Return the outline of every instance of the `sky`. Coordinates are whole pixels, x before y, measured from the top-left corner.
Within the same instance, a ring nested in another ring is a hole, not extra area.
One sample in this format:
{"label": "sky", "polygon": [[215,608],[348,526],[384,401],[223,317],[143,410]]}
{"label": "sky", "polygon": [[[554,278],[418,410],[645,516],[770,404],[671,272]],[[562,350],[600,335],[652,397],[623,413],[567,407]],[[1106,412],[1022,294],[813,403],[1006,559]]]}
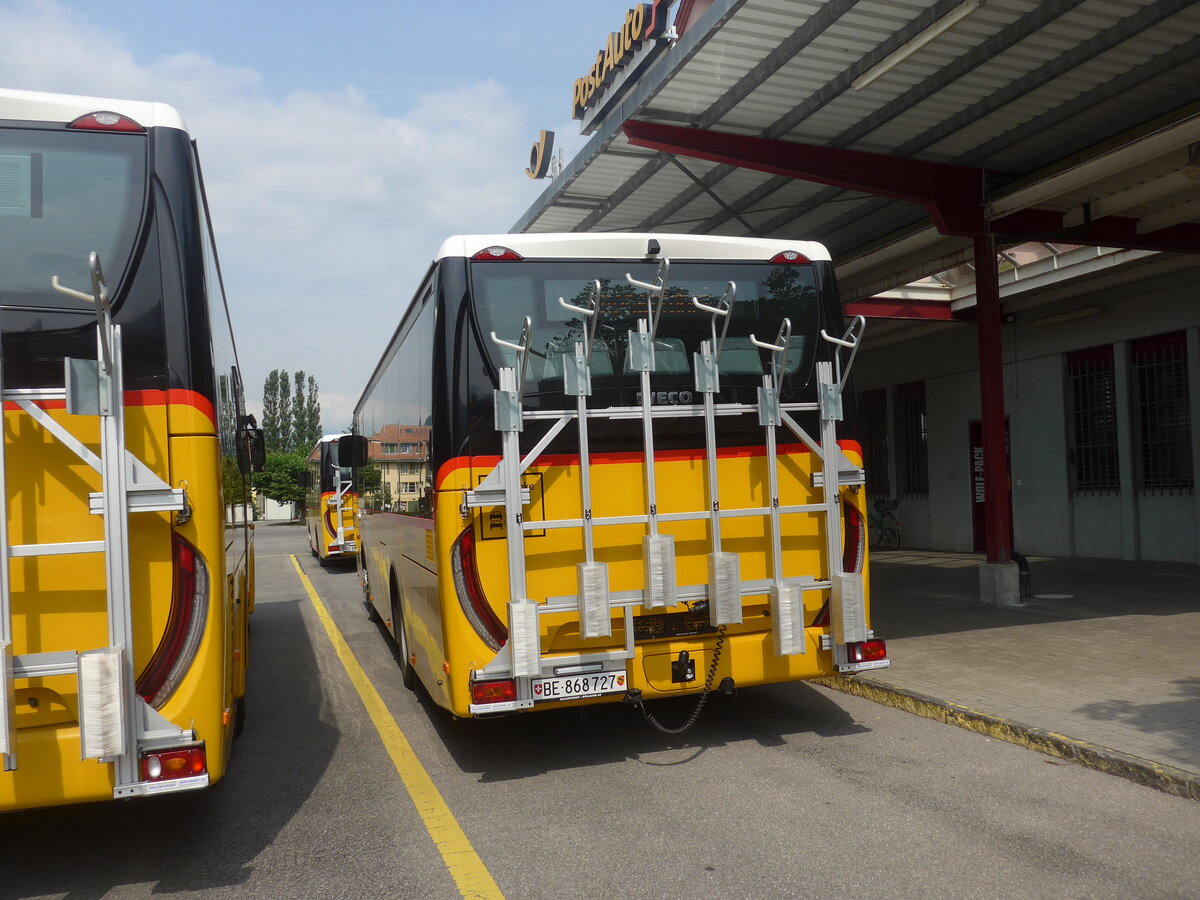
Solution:
{"label": "sky", "polygon": [[553,130],[567,160],[584,142],[570,116],[571,84],[587,71],[609,32],[620,28],[631,0],[346,0],[331,2],[252,0],[0,0],[0,87],[166,102],[179,109],[200,149],[249,408],[260,412],[263,382],[271,369],[302,370],[318,378],[324,430],[337,433],[349,426],[356,401],[443,238],[453,234],[507,232],[550,182],[530,180],[523,172],[540,129]]}

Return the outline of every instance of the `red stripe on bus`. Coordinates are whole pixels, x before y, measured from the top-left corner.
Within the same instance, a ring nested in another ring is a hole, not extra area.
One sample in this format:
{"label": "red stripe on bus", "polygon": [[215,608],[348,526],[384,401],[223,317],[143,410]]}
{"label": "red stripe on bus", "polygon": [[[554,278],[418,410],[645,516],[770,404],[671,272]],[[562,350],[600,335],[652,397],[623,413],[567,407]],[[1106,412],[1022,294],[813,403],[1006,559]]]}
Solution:
{"label": "red stripe on bus", "polygon": [[[197,392],[185,389],[170,389],[165,391],[155,390],[127,391],[125,395],[125,407],[142,407],[171,405],[188,406],[194,408],[207,418],[215,428],[216,423],[214,406],[210,400]],[[65,409],[65,400],[34,401],[38,407],[46,410]],[[15,410],[19,408],[15,401],[5,401],[4,410]]]}
{"label": "red stripe on bus", "polygon": [[[439,469],[435,484],[436,490],[441,490],[444,482],[458,470],[474,466],[492,468],[502,460],[500,456],[476,456],[472,457],[457,457],[446,462]],[[621,451],[591,454],[592,465],[606,465],[640,462],[645,455],[639,451]],[[690,448],[679,450],[655,451],[655,461],[700,461],[706,458],[705,448]],[[751,446],[717,448],[717,459],[748,458],[766,455],[766,446]],[[540,457],[533,465],[537,467],[550,466],[579,465],[578,454],[548,454]],[[806,454],[810,452],[806,444],[799,443],[779,444],[776,451],[780,454]],[[838,440],[840,449],[852,451],[862,458],[861,444],[854,440]]]}

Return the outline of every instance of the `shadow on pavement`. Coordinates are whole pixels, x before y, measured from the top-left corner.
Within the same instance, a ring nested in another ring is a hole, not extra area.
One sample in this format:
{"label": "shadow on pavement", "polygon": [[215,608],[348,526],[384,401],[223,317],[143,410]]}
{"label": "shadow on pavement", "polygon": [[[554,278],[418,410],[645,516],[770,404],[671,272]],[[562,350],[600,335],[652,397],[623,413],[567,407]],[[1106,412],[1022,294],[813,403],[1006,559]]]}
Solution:
{"label": "shadow on pavement", "polygon": [[[221,782],[205,791],[174,796],[27,811],[0,816],[0,844],[4,847],[0,878],[0,896],[61,895],[70,898],[96,898],[125,885],[150,884],[156,894],[232,887],[243,884],[253,871],[252,861],[277,835],[310,795],[329,763],[338,738],[336,730],[321,719],[323,697],[315,658],[302,620],[300,601],[259,603],[253,616],[246,731],[234,743],[231,767]],[[271,668],[266,663],[287,659],[290,665]],[[280,751],[286,752],[286,765],[278,765]]]}
{"label": "shadow on pavement", "polygon": [[1171,682],[1180,695],[1168,700],[1158,696],[1144,703],[1136,703],[1126,700],[1101,700],[1083,706],[1077,711],[1098,721],[1114,722],[1147,734],[1163,735],[1173,740],[1180,756],[1186,758],[1195,751],[1195,728],[1190,724],[1200,720],[1200,678],[1190,677]]}
{"label": "shadow on pavement", "polygon": [[1127,616],[1168,616],[1200,610],[1200,565],[1075,558],[1045,559],[1030,562],[1031,601],[1016,608],[1000,609],[979,604],[978,560],[959,555],[900,553],[879,554],[871,563],[872,626],[885,640],[1041,623]]}
{"label": "shadow on pavement", "polygon": [[[534,777],[554,771],[608,764],[672,749],[692,749],[675,765],[683,765],[712,748],[752,740],[767,748],[786,744],[790,735],[808,734],[823,736],[851,735],[869,731],[815,687],[799,683],[742,689],[734,698],[712,694],[694,729],[681,736],[663,735],[653,729],[635,707],[622,703],[579,707],[485,720],[454,720],[420,691],[420,700],[447,749],[462,771],[478,773],[483,783]],[[649,702],[650,712],[666,726],[679,726],[690,716],[697,698],[693,696]],[[643,760],[649,766],[663,763]]]}

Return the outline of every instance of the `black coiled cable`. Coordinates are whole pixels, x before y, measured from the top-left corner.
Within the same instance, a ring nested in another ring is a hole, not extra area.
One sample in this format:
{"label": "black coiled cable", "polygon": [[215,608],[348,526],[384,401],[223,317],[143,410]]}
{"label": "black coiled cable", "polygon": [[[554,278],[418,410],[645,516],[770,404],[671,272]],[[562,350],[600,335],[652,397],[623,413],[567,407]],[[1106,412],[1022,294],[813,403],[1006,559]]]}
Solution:
{"label": "black coiled cable", "polygon": [[695,725],[708,699],[719,663],[725,639],[726,626],[722,624],[718,630],[718,636],[714,649],[703,691],[699,695],[697,702],[687,720],[681,726],[674,728],[666,726],[659,722],[651,712],[646,708],[639,695],[632,701],[640,709],[647,722],[659,732],[668,735],[679,735],[687,732]]}

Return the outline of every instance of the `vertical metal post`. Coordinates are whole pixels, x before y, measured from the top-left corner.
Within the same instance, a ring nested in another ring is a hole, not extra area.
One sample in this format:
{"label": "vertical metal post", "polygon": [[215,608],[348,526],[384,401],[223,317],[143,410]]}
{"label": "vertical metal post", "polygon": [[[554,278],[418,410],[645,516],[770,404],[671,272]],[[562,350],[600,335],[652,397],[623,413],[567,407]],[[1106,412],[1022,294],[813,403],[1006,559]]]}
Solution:
{"label": "vertical metal post", "polygon": [[658,534],[655,470],[654,463],[653,416],[651,406],[652,400],[650,378],[650,373],[654,367],[654,339],[645,320],[639,320],[638,325],[637,340],[643,344],[644,355],[640,364],[641,408],[645,457],[645,478],[647,493],[649,535],[654,536]]}
{"label": "vertical metal post", "polygon": [[833,583],[842,572],[842,545],[839,485],[839,461],[841,452],[837,442],[837,422],[840,417],[840,396],[832,379],[832,369],[829,362],[817,362],[818,391],[822,394],[821,403],[820,438],[823,484],[823,501],[825,508],[827,550],[829,577]]}
{"label": "vertical metal post", "polygon": [[1002,328],[995,238],[988,233],[974,237],[974,247],[977,302],[977,320],[985,501],[985,540],[988,563],[1008,562],[1011,556],[1011,522],[1005,436],[1005,415],[1002,349]]}
{"label": "vertical metal post", "polygon": [[[14,708],[15,696],[13,668],[9,543],[8,524],[8,507],[3,410],[4,403],[0,402],[0,754],[3,771],[13,771],[16,767]],[[3,396],[3,355],[0,351],[0,400]]]}
{"label": "vertical metal post", "polygon": [[104,510],[105,556],[110,646],[121,649],[123,707],[124,753],[115,760],[116,792],[119,797],[122,787],[138,782],[137,763],[138,720],[130,588],[129,579],[127,483],[124,444],[124,413],[121,328],[113,325],[106,311],[98,330],[98,357],[111,363],[111,372],[107,382],[108,397],[104,397],[105,379],[101,375],[101,435],[102,487]]}

